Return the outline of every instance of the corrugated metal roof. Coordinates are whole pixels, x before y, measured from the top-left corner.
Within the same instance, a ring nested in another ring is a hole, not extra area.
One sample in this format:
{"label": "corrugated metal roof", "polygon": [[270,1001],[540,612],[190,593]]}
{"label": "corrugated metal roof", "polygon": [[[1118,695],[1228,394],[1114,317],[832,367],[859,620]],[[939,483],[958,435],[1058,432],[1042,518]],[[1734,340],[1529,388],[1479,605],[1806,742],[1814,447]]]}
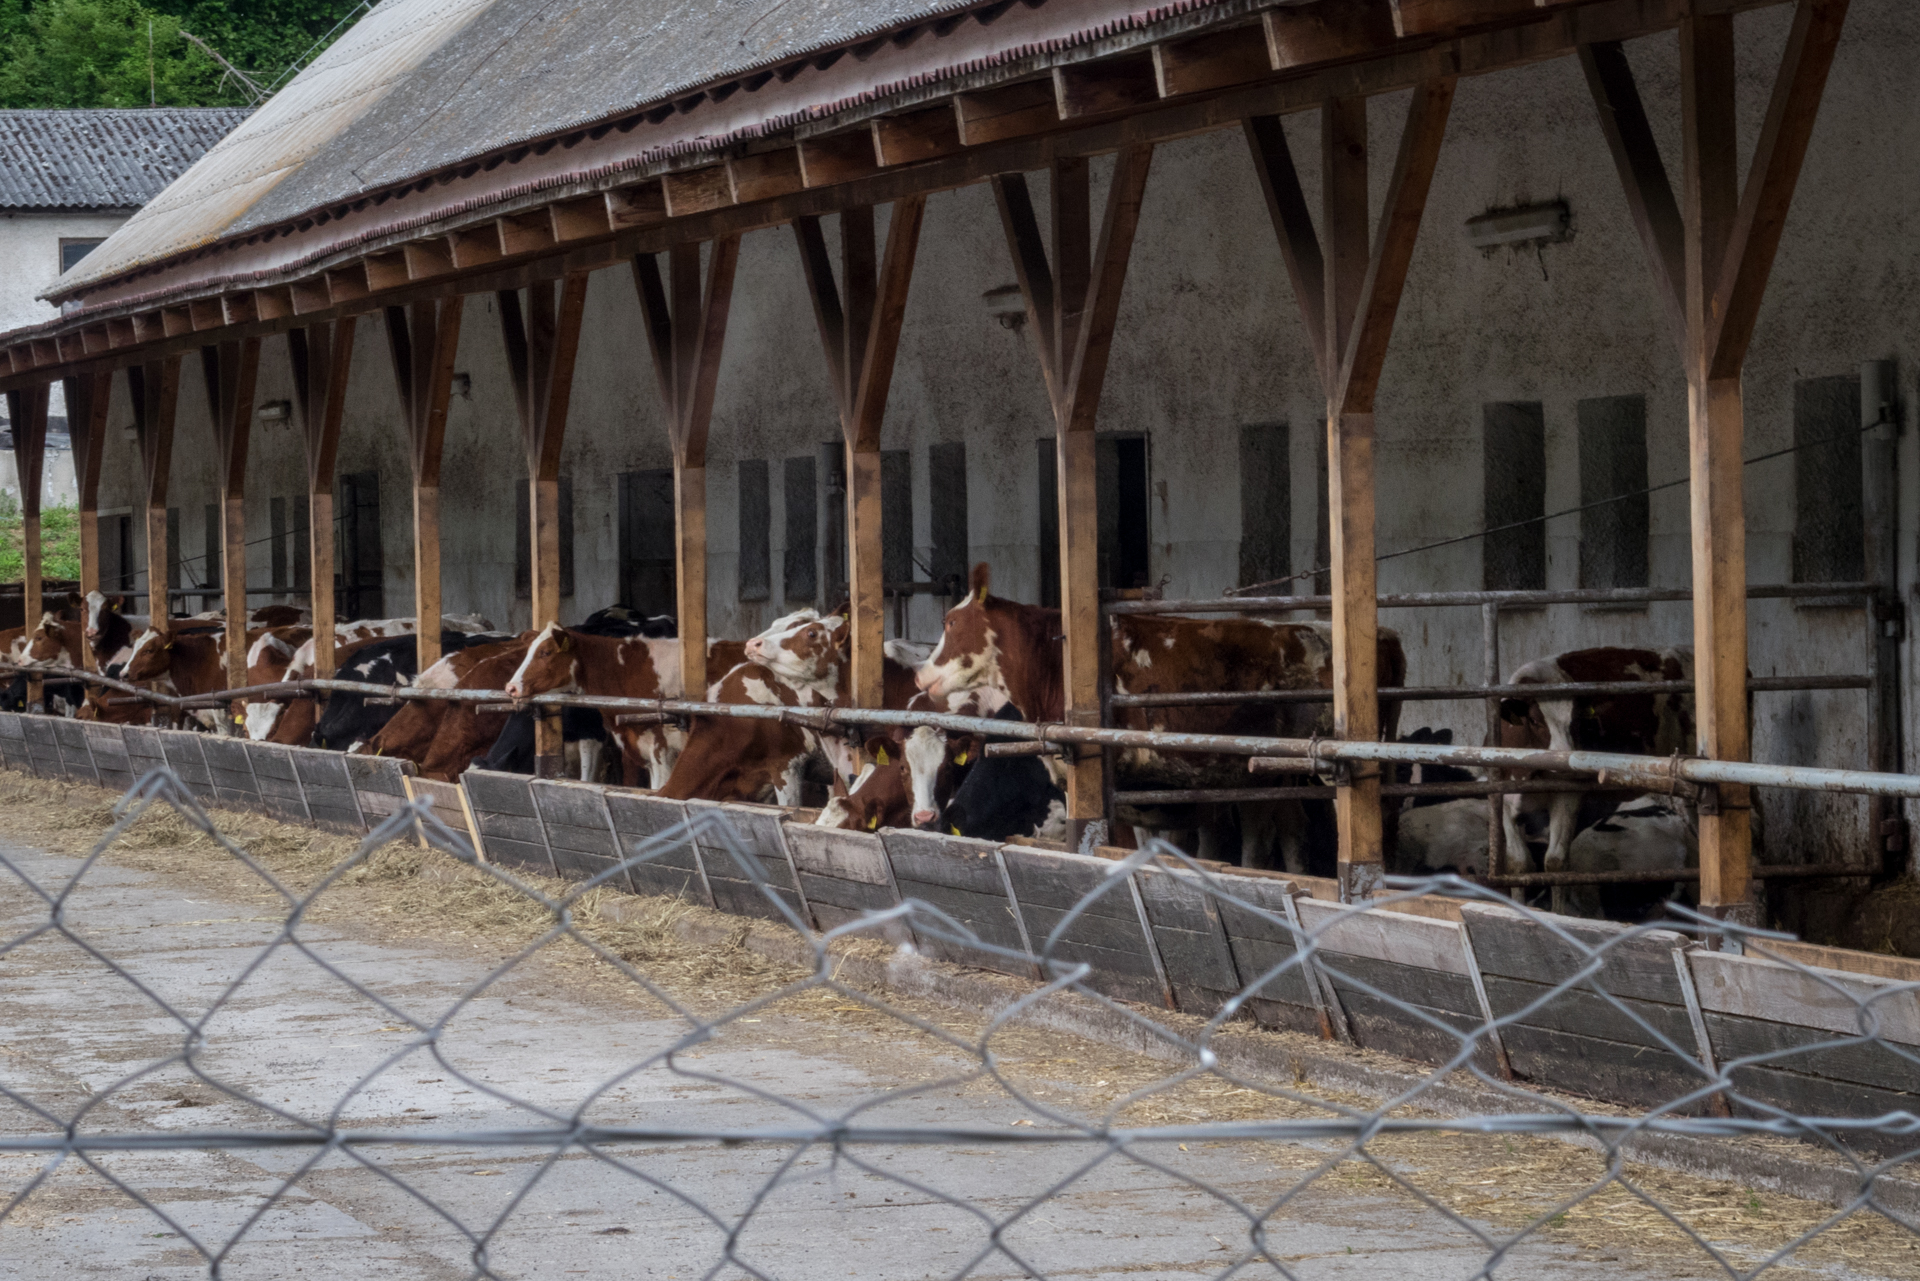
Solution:
{"label": "corrugated metal roof", "polygon": [[[1017,28],[1013,15],[1039,9],[1047,45],[1064,35],[1098,35],[1220,0],[563,0],[385,0],[178,182],[56,283],[49,296],[61,296],[220,239],[287,224],[325,208],[530,141],[681,99],[692,91],[954,15],[1013,11],[999,22]],[[672,135],[696,150],[711,123],[696,111]],[[755,111],[743,93],[727,104],[734,128]],[[923,66],[943,61],[932,39],[910,51]],[[799,117],[831,104],[806,103]],[[1001,45],[996,25],[986,42]]]}
{"label": "corrugated metal roof", "polygon": [[142,110],[0,110],[0,210],[137,209],[162,191],[249,116],[246,108],[159,108]]}

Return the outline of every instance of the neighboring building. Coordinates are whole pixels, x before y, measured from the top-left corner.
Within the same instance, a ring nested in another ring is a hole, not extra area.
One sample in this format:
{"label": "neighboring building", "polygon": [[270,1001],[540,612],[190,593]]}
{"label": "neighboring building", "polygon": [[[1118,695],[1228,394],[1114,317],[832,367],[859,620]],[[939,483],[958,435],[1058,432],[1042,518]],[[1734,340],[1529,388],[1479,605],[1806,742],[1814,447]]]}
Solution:
{"label": "neighboring building", "polygon": [[[165,108],[142,110],[0,110],[0,332],[55,318],[58,310],[39,298],[60,275],[75,264],[247,117],[247,110],[228,108]],[[73,502],[76,493],[70,452],[66,446],[64,406],[55,389],[46,472],[46,497],[49,502]],[[0,434],[0,489],[18,495],[9,434]],[[0,433],[5,433],[5,405],[0,402]]]}

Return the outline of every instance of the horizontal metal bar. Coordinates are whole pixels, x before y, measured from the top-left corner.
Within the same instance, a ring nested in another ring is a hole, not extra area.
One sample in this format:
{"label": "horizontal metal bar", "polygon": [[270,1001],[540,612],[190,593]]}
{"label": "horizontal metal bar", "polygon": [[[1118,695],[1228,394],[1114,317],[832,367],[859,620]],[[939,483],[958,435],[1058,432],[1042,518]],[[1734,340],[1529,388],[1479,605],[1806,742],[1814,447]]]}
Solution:
{"label": "horizontal metal bar", "polygon": [[[1615,682],[1578,682],[1483,686],[1381,687],[1380,697],[1391,702],[1439,701],[1466,701],[1497,697],[1535,700],[1560,697],[1598,697],[1639,694],[1693,693],[1693,681],[1619,681]],[[1333,692],[1323,688],[1247,691],[1174,692],[1111,696],[1111,705],[1116,708],[1144,708],[1178,706],[1220,706],[1332,702]],[[1752,692],[1872,689],[1872,677],[1845,673],[1841,675],[1751,677],[1747,685]]]}
{"label": "horizontal metal bar", "polygon": [[[1154,805],[1163,804],[1240,803],[1275,800],[1331,799],[1338,793],[1336,786],[1311,784],[1268,788],[1172,789],[1115,792],[1116,804]],[[1563,780],[1527,780],[1420,784],[1408,783],[1385,784],[1380,788],[1383,797],[1424,797],[1475,798],[1508,794],[1558,793],[1577,794],[1608,790],[1597,784]],[[1683,784],[1680,792],[1690,795],[1695,789]]]}
{"label": "horizontal metal bar", "polygon": [[[1674,882],[1696,883],[1701,876],[1698,868],[1682,868],[1660,871],[1553,872],[1504,874],[1479,879],[1488,886],[1505,888],[1626,884],[1654,884]],[[1832,863],[1794,866],[1755,865],[1750,875],[1757,880],[1809,879],[1835,877],[1870,877],[1877,874],[1875,869],[1849,864]]]}
{"label": "horizontal metal bar", "polygon": [[[1526,591],[1469,591],[1383,594],[1377,597],[1378,608],[1476,607],[1491,604],[1513,608],[1565,604],[1626,604],[1689,601],[1694,597],[1690,589],[1617,588]],[[1141,615],[1293,612],[1331,608],[1332,597],[1327,595],[1232,597],[1151,601],[1116,601],[1101,606],[1111,615]],[[1882,590],[1871,583],[1848,582],[1760,585],[1748,587],[1748,599],[1795,599],[1833,597],[1872,597]]]}
{"label": "horizontal metal bar", "polygon": [[[1715,760],[1692,757],[1662,758],[1580,750],[1561,751],[1388,742],[1198,734],[1030,723],[915,711],[837,707],[805,709],[782,706],[722,704],[546,693],[523,702],[538,707],[585,707],[609,710],[776,720],[825,731],[855,726],[920,726],[1006,739],[1155,750],[1163,752],[1256,757],[1311,757],[1321,765],[1341,760],[1598,774],[1602,785],[1663,791],[1682,781],[1920,798],[1920,776]],[[352,692],[387,698],[496,703],[512,701],[501,690],[428,690],[332,680],[296,682],[223,691],[190,699],[153,694],[73,668],[30,668],[40,674],[57,673],[121,688],[171,707],[215,706],[245,697],[312,689]],[[0,670],[27,670],[11,664],[0,664]]]}

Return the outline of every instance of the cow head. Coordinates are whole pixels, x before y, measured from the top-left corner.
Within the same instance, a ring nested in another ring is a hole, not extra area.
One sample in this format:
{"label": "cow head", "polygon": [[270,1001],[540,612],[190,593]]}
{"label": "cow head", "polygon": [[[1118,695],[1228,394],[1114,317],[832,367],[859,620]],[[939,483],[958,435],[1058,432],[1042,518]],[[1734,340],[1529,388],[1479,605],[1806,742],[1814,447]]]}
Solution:
{"label": "cow head", "polygon": [[818,687],[836,682],[841,657],[840,634],[846,620],[836,617],[809,620],[780,633],[764,633],[747,642],[746,651],[749,659],[767,668],[783,681],[796,687]]}
{"label": "cow head", "polygon": [[57,614],[47,612],[43,617],[39,625],[28,638],[25,654],[26,661],[35,664],[69,662],[65,625]]}
{"label": "cow head", "polygon": [[877,831],[880,827],[901,827],[908,815],[911,805],[907,766],[898,758],[899,745],[889,737],[877,736],[868,741],[866,748],[870,761],[850,788],[842,789],[837,784],[834,793],[816,821],[816,825],[847,830]]}
{"label": "cow head", "polygon": [[985,561],[976,565],[971,573],[967,598],[946,613],[941,640],[914,676],[918,687],[937,700],[988,685],[1000,684],[998,637],[989,613],[990,567]]}
{"label": "cow head", "polygon": [[174,634],[149,628],[136,639],[121,673],[121,679],[132,682],[158,679],[170,670],[175,642]]}
{"label": "cow head", "polygon": [[572,635],[555,622],[542,629],[528,649],[524,658],[505,687],[511,697],[521,699],[548,692],[572,690],[577,687],[579,676],[578,652]]}
{"label": "cow head", "polygon": [[84,634],[86,639],[95,640],[105,633],[107,622],[107,615],[125,612],[126,597],[122,595],[106,595],[97,590],[88,593],[84,599]]}

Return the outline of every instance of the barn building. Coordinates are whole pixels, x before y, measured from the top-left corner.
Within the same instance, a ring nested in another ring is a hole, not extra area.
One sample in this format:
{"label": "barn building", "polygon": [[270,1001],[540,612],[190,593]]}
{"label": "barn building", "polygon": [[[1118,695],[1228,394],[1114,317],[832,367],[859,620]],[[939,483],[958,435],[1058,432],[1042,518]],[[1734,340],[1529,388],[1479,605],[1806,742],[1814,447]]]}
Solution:
{"label": "barn building", "polygon": [[[682,637],[746,635],[795,604],[855,601],[855,696],[875,697],[880,636],[932,637],[972,563],[990,562],[996,594],[1065,606],[1069,720],[1094,717],[1100,590],[1156,587],[1168,598],[1330,594],[1294,615],[1336,622],[1336,715],[1347,735],[1371,737],[1375,593],[1651,589],[1656,598],[1382,609],[1405,643],[1412,686],[1474,686],[1531,658],[1605,644],[1698,648],[1703,756],[1913,772],[1905,666],[1920,476],[1900,429],[1915,370],[1914,214],[1920,107],[1891,89],[1920,55],[1920,16],[1900,0],[873,0],[832,5],[388,0],[49,289],[58,318],[0,335],[0,379],[22,415],[64,379],[100,585],[140,595],[163,579],[177,609],[235,599],[313,601],[323,618],[470,610],[515,628],[623,602],[680,615]],[[1767,842],[1791,862],[1903,861],[1898,805],[1814,792],[1766,793]],[[1746,809],[1732,787],[1702,824],[1703,902],[1723,908],[1746,900]],[[1341,785],[1343,871],[1378,858],[1378,783],[1361,772]],[[1482,741],[1484,699],[1409,704],[1400,721]],[[1869,677],[1854,687],[1755,692],[1749,744],[1741,665],[1758,677]],[[1074,818],[1100,814],[1098,761],[1075,774]],[[1747,597],[1745,586],[1840,585]]]}

